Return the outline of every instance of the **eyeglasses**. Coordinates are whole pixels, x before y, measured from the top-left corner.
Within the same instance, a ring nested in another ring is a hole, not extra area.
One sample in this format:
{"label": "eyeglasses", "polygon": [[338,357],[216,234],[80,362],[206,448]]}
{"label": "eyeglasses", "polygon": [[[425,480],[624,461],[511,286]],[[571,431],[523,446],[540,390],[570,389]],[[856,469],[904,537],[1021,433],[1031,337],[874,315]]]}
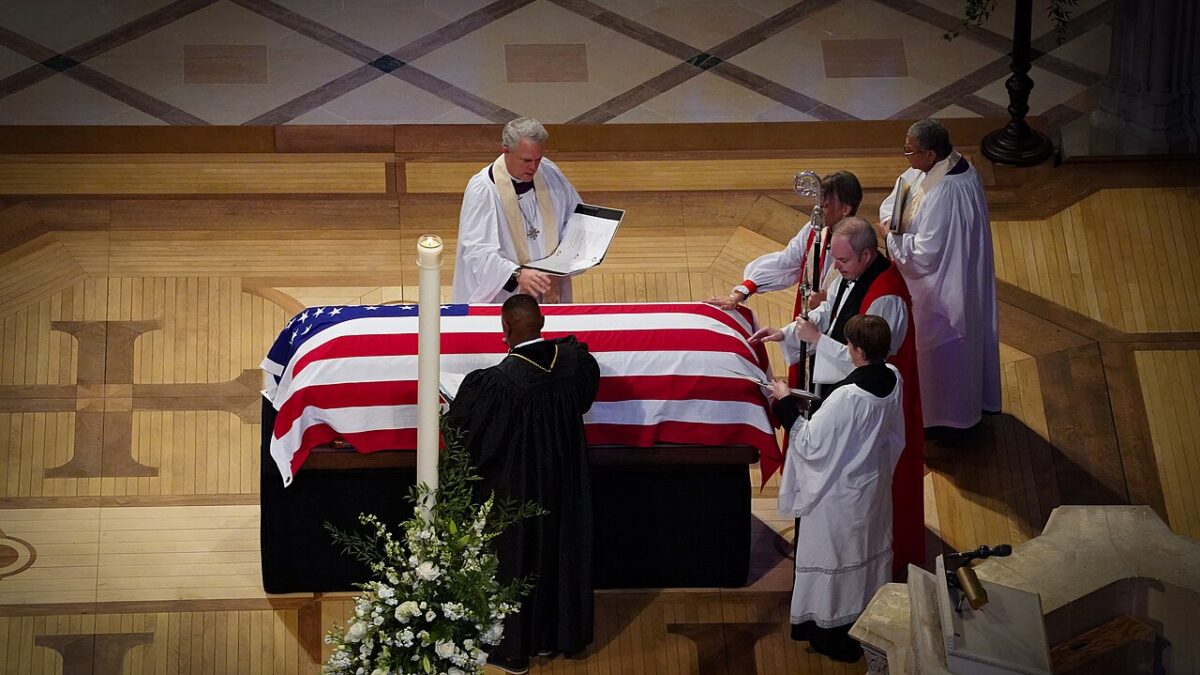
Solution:
{"label": "eyeglasses", "polygon": [[928,152],[928,150],[917,149],[912,151],[904,150],[903,151],[904,156],[908,157],[919,153]]}

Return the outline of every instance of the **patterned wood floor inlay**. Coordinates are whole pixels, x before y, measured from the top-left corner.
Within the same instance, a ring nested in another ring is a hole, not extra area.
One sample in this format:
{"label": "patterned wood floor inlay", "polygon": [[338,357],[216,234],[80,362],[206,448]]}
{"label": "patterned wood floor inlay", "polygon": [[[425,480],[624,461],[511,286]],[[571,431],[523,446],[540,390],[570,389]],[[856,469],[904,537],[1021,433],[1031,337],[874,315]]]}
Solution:
{"label": "patterned wood floor inlay", "polygon": [[293,675],[316,675],[321,670],[298,645],[298,610],[259,610],[255,611],[172,611],[0,617],[0,654],[6,655],[0,666],[6,673],[36,675],[87,673],[98,675],[185,673],[231,675],[269,673]]}
{"label": "patterned wood floor inlay", "polygon": [[1200,210],[1200,190],[1191,188],[1149,190],[1143,189],[1106,190],[1091,196],[1043,222],[995,222],[996,277],[1126,333],[1200,331],[1200,308],[1191,300],[1200,294],[1200,267],[1193,262],[1200,254],[1200,240],[1191,232]]}
{"label": "patterned wood floor inlay", "polygon": [[1168,351],[1140,351],[1135,354],[1139,371],[1161,483],[1171,524],[1177,532],[1200,540],[1200,491],[1195,487],[1200,479],[1200,409],[1196,404],[1200,377],[1200,349]]}
{"label": "patterned wood floor inlay", "polygon": [[[308,305],[384,302],[416,298],[415,239],[429,231],[455,246],[460,198],[430,174],[428,193],[378,190],[376,195],[319,196],[371,182],[352,167],[393,163],[394,157],[344,155],[306,175],[312,156],[298,155],[283,172],[265,171],[235,191],[164,189],[170,195],[75,195],[81,183],[67,175],[49,194],[0,201],[0,671],[16,673],[316,673],[323,632],[349,614],[346,595],[267,597],[261,588],[258,521],[260,360],[286,318]],[[1069,503],[1150,503],[1177,532],[1200,537],[1195,389],[1200,373],[1200,318],[1189,299],[1200,290],[1196,243],[1186,226],[1200,217],[1196,187],[1104,189],[1042,220],[993,222],[1000,300],[1004,409],[963,446],[927,445],[926,508],[930,552],[1025,541],[1039,532],[1052,508]],[[785,555],[791,524],[774,510],[777,478],[753,496],[751,572],[746,588],[603,592],[598,595],[596,642],[579,657],[534,661],[534,673],[853,673],[864,669],[812,655],[786,635],[791,565]],[[782,190],[703,191],[668,173],[617,192],[585,191],[585,199],[627,209],[620,235],[604,265],[574,281],[580,302],[690,301],[729,292],[751,258],[780,248],[807,218],[794,197]],[[763,325],[789,322],[795,291],[759,294],[749,302]],[[122,181],[153,183],[178,157],[131,164]],[[1010,174],[994,193],[1000,200],[1021,192]],[[449,300],[453,255],[442,270],[443,298]],[[781,353],[771,344],[773,367],[783,372]],[[228,155],[230,166],[246,168],[242,155]]]}

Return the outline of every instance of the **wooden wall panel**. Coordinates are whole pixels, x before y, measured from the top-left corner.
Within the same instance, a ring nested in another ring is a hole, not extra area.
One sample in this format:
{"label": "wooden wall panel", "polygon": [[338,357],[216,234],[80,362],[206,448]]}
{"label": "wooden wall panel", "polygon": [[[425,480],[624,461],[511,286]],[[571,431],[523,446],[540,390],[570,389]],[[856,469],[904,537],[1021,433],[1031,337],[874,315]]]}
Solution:
{"label": "wooden wall panel", "polygon": [[[864,156],[835,159],[803,157],[777,159],[665,160],[652,159],[619,161],[573,159],[556,162],[580,192],[759,190],[791,190],[795,174],[802,170],[813,170],[822,175],[839,170],[851,170],[865,187],[890,187],[908,165],[901,153],[884,156]],[[472,175],[480,170],[481,162],[410,161],[405,163],[405,191],[409,193],[461,193]]]}
{"label": "wooden wall panel", "polygon": [[382,194],[388,192],[386,164],[392,159],[390,155],[198,155],[0,155],[0,194],[36,195],[193,194]]}
{"label": "wooden wall panel", "polygon": [[265,153],[274,150],[272,129],[268,127],[242,126],[122,126],[2,125],[0,129],[0,147],[11,153],[211,153],[215,152],[236,153]]}
{"label": "wooden wall panel", "polygon": [[[192,231],[201,230],[212,233],[227,231],[258,231],[293,232],[311,230],[386,230],[396,228],[399,221],[398,206],[394,197],[297,198],[239,198],[170,199],[158,198],[105,200],[111,204],[111,226],[112,230],[161,231]],[[457,204],[455,204],[455,222],[457,222]],[[149,236],[163,236],[158,232]]]}
{"label": "wooden wall panel", "polygon": [[351,273],[359,271],[381,278],[398,273],[405,265],[414,265],[415,254],[402,255],[395,230],[351,230],[325,229],[294,231],[285,238],[272,231],[208,232],[192,230],[151,235],[144,232],[113,232],[109,273],[115,276],[235,276],[256,277],[305,276],[335,279],[347,275],[346,261],[354,261]]}

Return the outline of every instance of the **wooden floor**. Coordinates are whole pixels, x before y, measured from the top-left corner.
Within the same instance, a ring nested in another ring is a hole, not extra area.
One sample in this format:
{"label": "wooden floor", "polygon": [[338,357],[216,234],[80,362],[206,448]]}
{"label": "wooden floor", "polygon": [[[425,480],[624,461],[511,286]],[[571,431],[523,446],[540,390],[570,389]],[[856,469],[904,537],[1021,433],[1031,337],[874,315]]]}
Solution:
{"label": "wooden floor", "polygon": [[[436,154],[427,138],[409,152],[259,154],[234,152],[64,155],[0,155],[0,562],[0,673],[316,673],[322,633],[349,613],[347,596],[266,596],[258,579],[258,362],[289,315],[312,304],[385,302],[416,297],[415,241],[419,233],[439,233],[453,251],[462,171],[487,159],[483,152]],[[1004,408],[967,447],[929,446],[926,510],[931,552],[1026,540],[1038,533],[1051,509],[1065,503],[1147,503],[1178,532],[1200,538],[1200,407],[1200,309],[1193,300],[1200,291],[1200,192],[1185,176],[1146,164],[1121,169],[1065,166],[1020,172],[987,169],[1000,296]],[[713,153],[659,150],[633,160],[658,162],[642,181],[622,147],[594,160],[577,158],[585,199],[628,210],[610,259],[575,284],[579,302],[693,300],[729,291],[750,259],[780,247],[804,220],[800,200],[777,181],[797,169],[844,167],[861,172],[868,191],[862,214],[871,219],[899,164],[882,150],[736,153],[737,162],[714,162]],[[753,567],[747,588],[599,593],[596,643],[580,658],[537,662],[537,673],[848,673],[865,671],[811,655],[786,636],[789,563],[781,554],[790,523],[774,513],[775,481],[754,497]],[[761,324],[787,323],[793,297],[783,291],[752,300]],[[1017,197],[1032,192],[1061,196],[1029,205]],[[453,257],[443,270],[443,294],[448,296]]]}

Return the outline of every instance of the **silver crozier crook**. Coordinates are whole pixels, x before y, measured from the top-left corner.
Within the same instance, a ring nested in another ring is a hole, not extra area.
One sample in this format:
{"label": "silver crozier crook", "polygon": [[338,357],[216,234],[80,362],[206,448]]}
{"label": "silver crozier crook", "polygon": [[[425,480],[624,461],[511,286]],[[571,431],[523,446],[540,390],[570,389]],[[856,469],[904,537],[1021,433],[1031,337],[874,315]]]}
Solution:
{"label": "silver crozier crook", "polygon": [[[812,249],[806,256],[807,260],[814,261],[818,260],[822,230],[824,226],[824,217],[822,205],[822,189],[820,179],[816,173],[810,170],[806,170],[795,175],[794,182],[794,190],[801,196],[814,198],[815,204],[812,210],[810,221],[815,233],[813,240]],[[813,293],[819,291],[801,270],[802,277],[800,286],[801,302],[800,316],[806,320],[808,316],[809,299]]]}

